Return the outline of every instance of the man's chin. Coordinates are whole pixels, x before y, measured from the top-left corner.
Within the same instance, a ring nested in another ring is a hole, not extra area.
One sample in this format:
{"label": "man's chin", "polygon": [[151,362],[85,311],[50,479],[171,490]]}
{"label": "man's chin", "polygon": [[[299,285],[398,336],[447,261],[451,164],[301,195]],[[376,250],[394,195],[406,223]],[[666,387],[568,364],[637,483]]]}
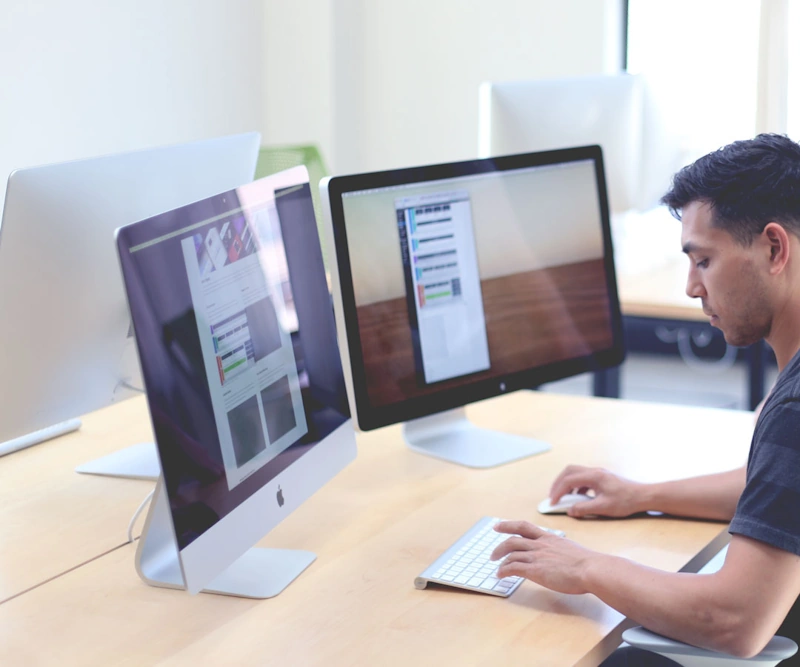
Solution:
{"label": "man's chin", "polygon": [[729,334],[720,329],[727,344],[734,347],[738,347],[742,348],[747,347],[761,340],[760,338],[753,338],[749,336],[745,336],[733,334]]}

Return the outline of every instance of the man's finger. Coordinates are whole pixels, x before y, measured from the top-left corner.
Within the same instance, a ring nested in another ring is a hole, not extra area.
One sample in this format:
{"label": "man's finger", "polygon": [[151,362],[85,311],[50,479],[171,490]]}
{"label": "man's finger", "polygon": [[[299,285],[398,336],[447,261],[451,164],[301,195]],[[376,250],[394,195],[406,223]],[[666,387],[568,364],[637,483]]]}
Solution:
{"label": "man's finger", "polygon": [[585,468],[583,466],[571,465],[567,465],[558,475],[553,482],[553,487],[557,484],[566,476],[571,475]]}
{"label": "man's finger", "polygon": [[494,526],[495,532],[517,535],[531,539],[536,539],[547,533],[543,529],[527,521],[517,520],[501,521]]}
{"label": "man's finger", "polygon": [[497,573],[497,578],[503,578],[509,576],[520,576],[525,577],[528,569],[533,562],[535,557],[531,552],[526,552],[522,553],[516,552],[511,554],[499,565]]}
{"label": "man's finger", "polygon": [[528,551],[534,547],[534,541],[524,537],[513,536],[503,542],[496,547],[490,556],[490,560],[497,560],[506,556],[511,553],[518,552],[524,552]]}
{"label": "man's finger", "polygon": [[581,518],[589,516],[600,516],[602,511],[603,499],[601,498],[593,498],[593,499],[581,502],[575,504],[567,510],[567,515],[574,518]]}
{"label": "man's finger", "polygon": [[589,469],[585,467],[576,465],[569,465],[563,469],[553,481],[551,485],[551,494],[554,489],[561,488],[565,479],[579,475]]}
{"label": "man's finger", "polygon": [[562,479],[557,481],[551,488],[549,496],[551,503],[557,503],[563,495],[578,490],[585,493],[586,490],[592,489],[596,489],[599,475],[597,470],[586,469],[569,475],[565,475]]}

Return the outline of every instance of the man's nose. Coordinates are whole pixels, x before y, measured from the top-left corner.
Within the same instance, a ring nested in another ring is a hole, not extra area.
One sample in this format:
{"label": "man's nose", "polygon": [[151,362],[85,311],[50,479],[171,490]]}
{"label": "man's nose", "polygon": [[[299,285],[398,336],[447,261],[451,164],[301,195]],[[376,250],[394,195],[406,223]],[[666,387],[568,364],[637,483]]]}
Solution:
{"label": "man's nose", "polygon": [[692,298],[700,298],[705,296],[705,291],[701,281],[700,281],[696,270],[693,266],[689,271],[686,287],[686,294]]}

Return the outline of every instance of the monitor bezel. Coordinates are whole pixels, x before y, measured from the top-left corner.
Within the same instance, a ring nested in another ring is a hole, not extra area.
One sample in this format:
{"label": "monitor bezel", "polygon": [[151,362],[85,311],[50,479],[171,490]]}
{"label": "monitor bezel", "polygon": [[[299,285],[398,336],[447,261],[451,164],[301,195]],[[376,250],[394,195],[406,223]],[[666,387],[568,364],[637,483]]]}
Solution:
{"label": "monitor bezel", "polygon": [[[537,387],[542,384],[586,372],[603,370],[619,365],[625,357],[622,317],[617,287],[609,209],[602,150],[598,144],[561,149],[508,155],[455,162],[330,177],[321,186],[328,210],[333,255],[337,274],[333,283],[338,283],[337,299],[340,335],[345,332],[339,346],[347,346],[342,355],[344,368],[349,368],[348,387],[351,392],[351,408],[359,429],[365,431],[430,415],[521,389]],[[594,163],[600,213],[612,335],[612,347],[587,355],[482,380],[388,405],[374,406],[369,399],[357,313],[342,196],[352,192],[398,186],[417,183],[576,162],[588,160]]]}

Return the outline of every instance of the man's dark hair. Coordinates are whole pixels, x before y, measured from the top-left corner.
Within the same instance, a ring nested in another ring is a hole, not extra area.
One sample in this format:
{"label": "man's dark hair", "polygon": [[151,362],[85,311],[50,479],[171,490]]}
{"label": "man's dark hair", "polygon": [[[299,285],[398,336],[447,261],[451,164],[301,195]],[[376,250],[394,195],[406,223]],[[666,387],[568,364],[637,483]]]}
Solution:
{"label": "man's dark hair", "polygon": [[782,134],[759,134],[753,139],[734,142],[702,157],[682,169],[674,176],[671,189],[660,199],[679,220],[681,210],[693,202],[702,202],[710,205],[713,225],[728,232],[742,245],[749,246],[769,222],[777,222],[796,235],[800,237],[800,146]]}

